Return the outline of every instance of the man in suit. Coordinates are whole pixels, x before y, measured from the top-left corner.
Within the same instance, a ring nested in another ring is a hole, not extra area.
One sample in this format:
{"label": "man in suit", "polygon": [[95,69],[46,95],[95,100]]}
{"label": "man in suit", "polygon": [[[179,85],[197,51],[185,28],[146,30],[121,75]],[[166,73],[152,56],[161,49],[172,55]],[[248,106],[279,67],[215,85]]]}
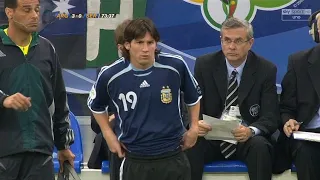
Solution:
{"label": "man in suit", "polygon": [[[290,156],[287,160],[287,165],[290,166],[293,160],[297,170],[297,175],[299,180],[320,180],[320,173],[319,169],[320,165],[320,144],[316,142],[298,140],[294,140],[291,135],[295,131],[306,131],[320,133],[320,52],[320,47],[319,45],[309,50],[296,53],[290,56],[288,62],[288,70],[282,81],[282,89],[280,105],[280,110],[282,121],[282,129],[285,134],[281,134],[279,138],[283,139],[285,137],[284,141],[279,142],[287,145],[288,148],[285,154]],[[320,19],[318,14],[317,20],[318,29],[320,29]]]}
{"label": "man in suit", "polygon": [[242,121],[241,125],[232,132],[236,140],[236,145],[224,141],[212,140],[206,140],[204,137],[210,130],[215,129],[201,120],[199,122],[199,137],[196,145],[187,152],[192,171],[192,180],[202,180],[203,168],[205,164],[213,161],[226,160],[240,160],[244,161],[248,168],[249,176],[251,180],[270,180],[272,176],[272,160],[273,148],[270,142],[270,136],[275,132],[279,118],[279,114],[276,87],[276,74],[277,70],[275,65],[254,53],[250,50],[254,42],[252,26],[246,21],[235,18],[229,18],[222,24],[221,35],[221,40],[222,50],[215,53],[205,55],[198,58],[195,65],[195,77],[199,84],[202,91],[200,118],[201,119],[203,114],[217,118],[221,118],[230,108],[239,109]]}

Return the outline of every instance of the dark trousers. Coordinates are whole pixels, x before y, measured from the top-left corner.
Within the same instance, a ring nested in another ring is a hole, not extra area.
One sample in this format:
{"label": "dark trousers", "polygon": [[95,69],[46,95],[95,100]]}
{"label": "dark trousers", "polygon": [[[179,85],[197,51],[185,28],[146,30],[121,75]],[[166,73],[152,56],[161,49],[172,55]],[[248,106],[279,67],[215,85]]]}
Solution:
{"label": "dark trousers", "polygon": [[30,152],[21,153],[3,157],[0,158],[0,180],[55,180],[52,158],[52,156],[40,153]]}
{"label": "dark trousers", "polygon": [[106,142],[102,135],[102,133],[99,133],[95,138],[95,144],[92,152],[89,159],[88,163],[88,167],[91,169],[101,169],[102,161],[109,160],[110,176],[110,180],[119,180],[120,166],[122,161],[121,157],[120,159],[117,154],[113,153],[110,151]]}
{"label": "dark trousers", "polygon": [[[261,136],[257,136],[250,138],[246,143],[238,143],[236,152],[228,160],[240,160],[244,162],[247,166],[250,180],[271,180],[272,174],[272,147],[268,140]],[[216,161],[226,160],[222,154],[220,148],[220,143],[223,141],[213,141],[207,140],[203,137],[199,137],[195,146],[190,149],[186,151],[191,167],[191,172],[192,180],[202,180],[204,165],[211,162]]]}
{"label": "dark trousers", "polygon": [[144,157],[131,155],[127,153],[121,166],[120,173],[120,177],[121,175],[123,180],[182,180],[191,180],[190,165],[185,153],[180,150],[173,152],[167,153],[163,155],[148,157]]}
{"label": "dark trousers", "polygon": [[100,133],[96,135],[94,142],[94,146],[89,159],[88,162],[88,167],[91,169],[101,169],[102,163],[102,161],[109,160],[109,158],[110,152],[107,144],[104,138],[103,137],[102,133]]}
{"label": "dark trousers", "polygon": [[119,158],[118,155],[109,151],[110,152],[109,156],[109,160],[110,176],[110,180],[120,180],[119,176],[120,172],[120,169],[123,158]]}
{"label": "dark trousers", "polygon": [[292,154],[293,160],[297,170],[297,175],[299,180],[319,180],[320,178],[320,143],[316,142],[304,141],[295,140],[291,138],[290,143],[292,147]]}

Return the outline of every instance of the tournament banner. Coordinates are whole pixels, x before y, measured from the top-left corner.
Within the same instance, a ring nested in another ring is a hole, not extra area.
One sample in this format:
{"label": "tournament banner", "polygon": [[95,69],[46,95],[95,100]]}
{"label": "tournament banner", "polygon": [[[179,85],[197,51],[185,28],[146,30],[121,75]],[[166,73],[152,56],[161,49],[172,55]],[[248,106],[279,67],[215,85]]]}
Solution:
{"label": "tournament banner", "polygon": [[[86,68],[86,36],[87,22],[86,18],[73,18],[71,14],[84,14],[87,10],[87,0],[40,0],[40,17],[39,28],[38,30],[39,34],[48,39],[52,42],[55,47],[57,53],[62,67],[67,68]],[[0,0],[0,21],[1,25],[8,24],[7,19],[4,8],[4,0]]]}
{"label": "tournament banner", "polygon": [[[114,40],[114,30],[116,26],[126,19],[131,19],[137,17],[145,16],[146,0],[40,0],[40,22],[39,33],[50,40],[54,45],[59,57],[62,67],[68,69],[81,69],[89,67],[100,67],[111,63],[118,58],[117,49]],[[7,24],[7,19],[4,10],[4,0],[0,0],[0,24]]]}
{"label": "tournament banner", "polygon": [[127,19],[131,19],[139,17],[144,17],[146,8],[147,0],[88,0],[87,2],[88,12],[93,13],[98,13],[105,16],[104,18],[88,18],[87,21],[87,67],[99,67],[110,64],[118,58],[118,52],[117,47],[114,40],[114,31],[118,24],[122,22]]}
{"label": "tournament banner", "polygon": [[253,24],[255,42],[252,49],[258,54],[273,62],[278,68],[277,78],[278,88],[287,69],[288,56],[293,53],[313,47],[315,44],[309,34],[308,19],[311,14],[320,9],[320,1],[312,0],[160,0],[148,0],[146,12],[146,16],[153,19],[161,35],[161,42],[158,47],[163,51],[179,54],[184,58],[192,71],[193,71],[195,61],[198,56],[217,51],[221,49],[220,34],[221,23],[228,17],[235,17],[247,20]]}
{"label": "tournament banner", "polygon": [[87,20],[85,16],[81,17],[76,17],[77,14],[84,15],[87,10],[87,0],[40,0],[40,5],[41,9],[40,18],[41,16],[39,34],[49,39],[53,44],[59,57],[60,63],[63,68],[85,68],[86,64],[86,42]]}

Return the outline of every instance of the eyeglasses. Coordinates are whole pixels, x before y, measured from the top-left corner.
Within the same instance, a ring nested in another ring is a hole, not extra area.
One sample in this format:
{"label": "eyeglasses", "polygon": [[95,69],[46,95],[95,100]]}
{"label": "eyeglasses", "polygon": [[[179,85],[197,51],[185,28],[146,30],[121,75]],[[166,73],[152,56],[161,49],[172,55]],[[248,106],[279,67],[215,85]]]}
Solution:
{"label": "eyeglasses", "polygon": [[225,45],[230,45],[232,42],[237,46],[243,45],[245,43],[251,40],[251,39],[244,40],[242,39],[230,40],[232,39],[221,39],[222,44]]}

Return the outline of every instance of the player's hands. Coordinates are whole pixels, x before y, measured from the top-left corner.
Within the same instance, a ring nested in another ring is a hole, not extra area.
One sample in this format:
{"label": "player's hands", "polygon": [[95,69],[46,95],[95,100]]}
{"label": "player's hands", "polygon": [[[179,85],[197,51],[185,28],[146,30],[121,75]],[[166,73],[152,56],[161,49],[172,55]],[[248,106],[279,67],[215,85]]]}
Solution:
{"label": "player's hands", "polygon": [[3,102],[3,106],[6,108],[11,108],[20,111],[27,111],[31,106],[31,99],[30,97],[26,97],[20,93],[16,93],[12,95],[5,98],[5,100]]}
{"label": "player's hands", "polygon": [[110,115],[109,118],[109,125],[112,129],[114,127],[115,123],[115,115],[113,114],[114,115]]}
{"label": "player's hands", "polygon": [[198,135],[201,136],[205,136],[208,132],[212,130],[212,127],[204,122],[203,120],[199,120],[198,122],[199,130]]}
{"label": "player's hands", "polygon": [[116,153],[117,154],[119,158],[122,158],[126,155],[125,154],[120,142],[118,140],[114,133],[112,131],[112,129],[110,133],[106,132],[103,135],[107,143],[109,148],[112,153]]}
{"label": "player's hands", "polygon": [[111,122],[115,119],[115,115],[113,114],[109,116],[109,122]]}
{"label": "player's hands", "polygon": [[192,147],[196,144],[197,139],[198,135],[198,127],[194,128],[191,127],[187,132],[185,132],[184,136],[183,134],[182,144],[181,146],[183,151]]}
{"label": "player's hands", "polygon": [[75,156],[70,149],[66,149],[58,151],[58,158],[60,166],[60,172],[63,172],[63,167],[64,167],[63,165],[65,161],[69,161],[69,162],[73,168],[74,166],[74,162]]}
{"label": "player's hands", "polygon": [[283,129],[283,130],[287,137],[290,137],[293,131],[298,131],[300,127],[301,123],[298,122],[294,119],[290,119],[284,124]]}

